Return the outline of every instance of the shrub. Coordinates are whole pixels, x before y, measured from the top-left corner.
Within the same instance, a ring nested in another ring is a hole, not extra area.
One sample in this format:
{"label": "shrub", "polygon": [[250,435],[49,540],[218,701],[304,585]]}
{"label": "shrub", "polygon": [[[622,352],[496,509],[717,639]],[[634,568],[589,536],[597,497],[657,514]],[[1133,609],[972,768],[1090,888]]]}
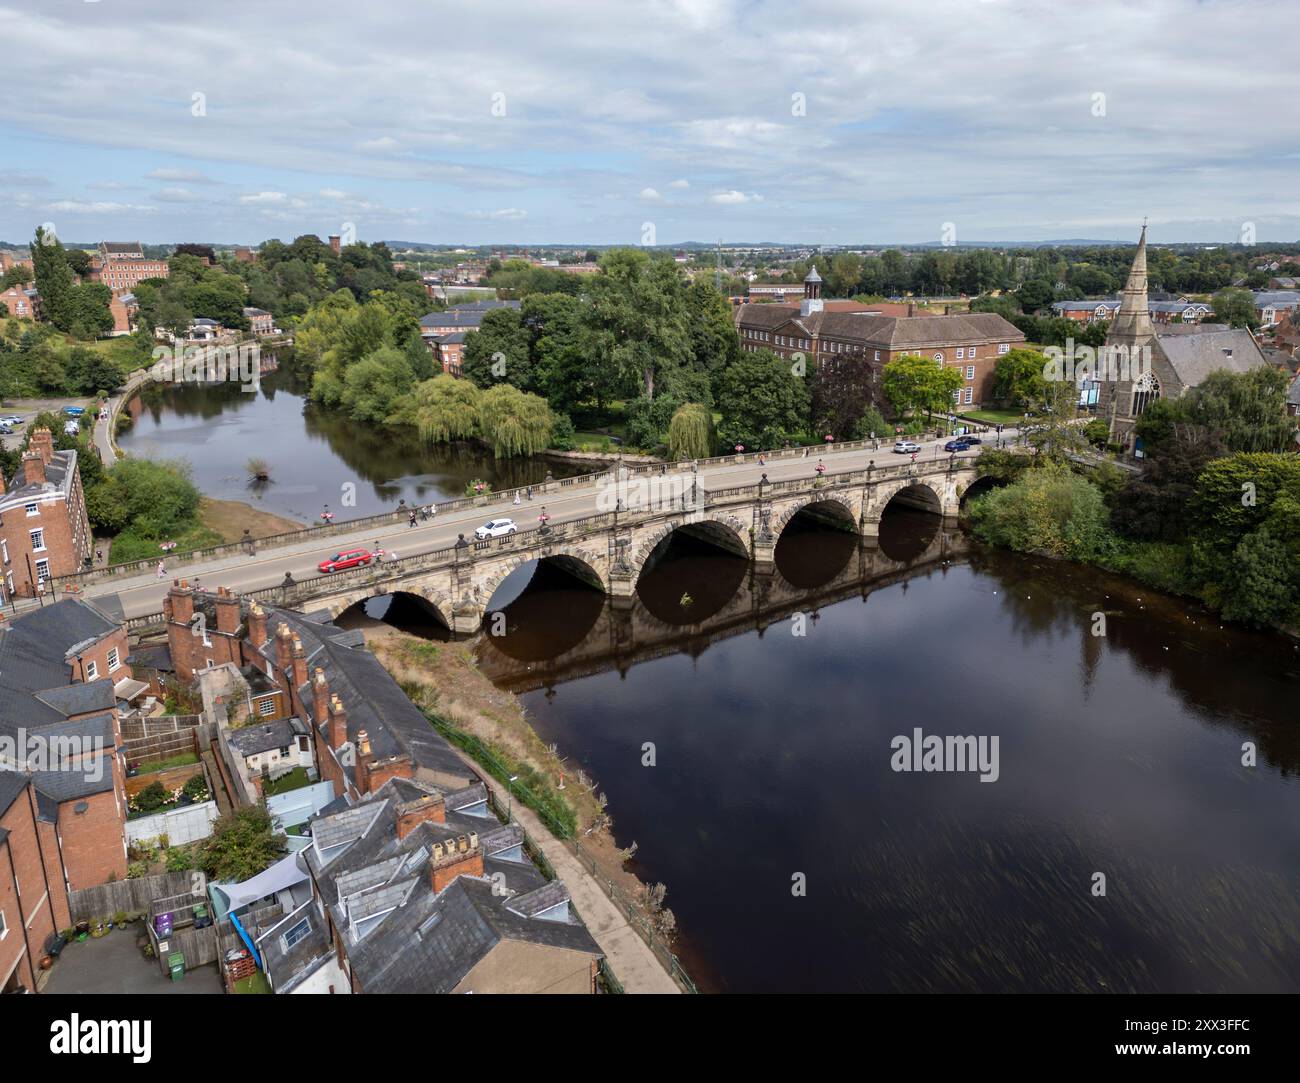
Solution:
{"label": "shrub", "polygon": [[160,782],[155,781],[143,789],[135,796],[134,803],[137,809],[143,812],[153,812],[162,807],[170,795]]}

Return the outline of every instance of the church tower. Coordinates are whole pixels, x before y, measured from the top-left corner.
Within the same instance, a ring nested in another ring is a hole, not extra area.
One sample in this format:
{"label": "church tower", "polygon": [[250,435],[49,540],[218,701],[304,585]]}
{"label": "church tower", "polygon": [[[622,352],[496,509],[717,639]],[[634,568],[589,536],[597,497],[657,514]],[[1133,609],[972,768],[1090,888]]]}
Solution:
{"label": "church tower", "polygon": [[1149,366],[1156,338],[1149,311],[1146,235],[1147,228],[1144,221],[1137,251],[1122,295],[1120,308],[1111,325],[1099,360],[1098,415],[1109,420],[1111,440],[1129,448],[1134,447],[1134,424],[1149,402],[1160,396],[1160,385]]}
{"label": "church tower", "polygon": [[1154,328],[1150,319],[1146,247],[1146,226],[1144,223],[1136,254],[1122,295],[1120,308],[1109,330],[1106,341],[1107,346],[1124,345],[1130,348],[1147,345],[1154,336]]}

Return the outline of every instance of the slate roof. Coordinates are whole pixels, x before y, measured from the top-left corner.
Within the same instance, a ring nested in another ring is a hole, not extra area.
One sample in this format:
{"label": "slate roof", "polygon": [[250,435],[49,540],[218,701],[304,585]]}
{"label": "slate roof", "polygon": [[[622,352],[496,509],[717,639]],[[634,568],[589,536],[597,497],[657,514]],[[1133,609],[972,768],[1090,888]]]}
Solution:
{"label": "slate roof", "polygon": [[108,679],[83,685],[69,685],[71,672],[67,654],[75,647],[93,642],[116,630],[117,626],[90,603],[80,599],[68,599],[30,611],[0,626],[0,724],[35,726],[61,721],[70,714],[99,709],[105,685],[109,699],[105,706],[112,706],[112,683]]}
{"label": "slate roof", "polygon": [[8,484],[4,499],[7,504],[34,500],[44,494],[66,492],[76,465],[76,450],[54,451],[50,461],[44,465],[44,482],[28,481],[28,464],[22,461]]}
{"label": "slate roof", "polygon": [[1157,334],[1158,346],[1184,386],[1193,387],[1198,385],[1212,372],[1219,370],[1243,373],[1267,363],[1252,335],[1244,329],[1229,330],[1168,336],[1162,333]]}
{"label": "slate roof", "polygon": [[232,749],[245,758],[272,750],[282,748],[293,744],[296,732],[293,722],[287,718],[266,722],[261,722],[251,725],[229,730],[227,734],[227,741]]}
{"label": "slate roof", "polygon": [[156,670],[163,673],[176,672],[168,644],[163,644],[140,645],[126,657],[126,661],[129,666]]}
{"label": "slate roof", "polygon": [[895,316],[836,311],[823,311],[804,316],[793,305],[742,305],[737,320],[738,328],[775,332],[789,322],[809,337],[855,341],[874,348],[891,349],[925,349],[958,345],[1024,341],[1025,335],[997,313],[971,313],[948,315]]}
{"label": "slate roof", "polygon": [[1285,400],[1288,405],[1300,407],[1300,374],[1297,375],[1289,387]]}
{"label": "slate roof", "polygon": [[1277,290],[1275,291],[1259,291],[1254,294],[1254,301],[1257,308],[1272,306],[1294,306],[1300,303],[1300,291]]}
{"label": "slate roof", "polygon": [[[435,896],[428,864],[434,843],[479,829],[483,820],[448,810],[446,824],[422,822],[400,840],[397,836],[398,805],[438,790],[406,780],[392,780],[354,807],[334,816],[319,816],[310,823],[314,844],[303,852],[349,956],[353,974],[366,993],[449,993],[484,956],[503,940],[517,940],[599,956],[601,951],[583,924],[570,912],[568,890],[561,881],[548,882],[531,863],[488,856],[523,840],[518,825],[500,825],[492,818],[479,840],[484,852],[484,878],[462,874]],[[504,893],[492,876],[499,872],[505,884]]]}
{"label": "slate roof", "polygon": [[12,770],[0,769],[0,818],[7,812],[19,795],[23,793],[30,782],[30,778],[27,773]]}

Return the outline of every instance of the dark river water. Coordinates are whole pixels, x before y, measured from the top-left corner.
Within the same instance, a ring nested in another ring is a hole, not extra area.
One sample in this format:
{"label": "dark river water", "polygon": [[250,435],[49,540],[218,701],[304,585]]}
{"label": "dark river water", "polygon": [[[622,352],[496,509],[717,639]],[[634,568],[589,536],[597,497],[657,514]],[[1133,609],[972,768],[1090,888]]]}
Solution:
{"label": "dark river water", "polygon": [[[704,989],[739,991],[1300,991],[1300,652],[1289,640],[1221,626],[1205,613],[1092,570],[972,548],[959,531],[936,541],[937,518],[891,508],[882,527],[881,549],[912,567],[863,565],[854,537],[795,521],[777,549],[780,604],[755,606],[746,562],[680,538],[642,578],[632,613],[614,613],[605,599],[556,568],[520,569],[492,603],[507,613],[507,635],[477,644],[482,666],[501,686],[519,691],[538,732],[607,792],[619,845],[639,844],[634,867],[644,880],[664,883],[680,930],[678,951]],[[918,729],[925,735],[998,737],[998,779],[985,783],[975,773],[895,771],[893,741]],[[1244,742],[1257,749],[1257,766],[1242,766]],[[1092,635],[1096,613],[1106,614],[1104,636]],[[642,766],[649,742],[656,765]]]}
{"label": "dark river water", "polygon": [[[532,458],[499,460],[476,446],[423,445],[413,432],[362,425],[337,412],[319,409],[306,400],[304,387],[286,368],[263,378],[259,391],[242,392],[237,385],[156,385],[148,387],[128,407],[136,423],[117,442],[130,455],[190,462],[194,481],[208,497],[247,502],[266,511],[304,521],[316,520],[326,504],[341,519],[393,510],[403,498],[409,505],[463,496],[466,484],[478,478],[499,489],[542,481],[549,470],[557,478],[586,472],[573,464]],[[270,462],[273,476],[267,486],[250,484],[245,463],[255,456]]]}

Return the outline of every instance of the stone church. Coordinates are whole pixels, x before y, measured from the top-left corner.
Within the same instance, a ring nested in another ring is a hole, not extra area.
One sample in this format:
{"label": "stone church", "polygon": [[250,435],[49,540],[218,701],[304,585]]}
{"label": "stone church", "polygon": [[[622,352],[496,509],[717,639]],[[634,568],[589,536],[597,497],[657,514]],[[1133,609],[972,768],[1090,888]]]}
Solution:
{"label": "stone church", "polygon": [[1108,332],[1103,354],[1129,360],[1128,370],[1103,374],[1098,395],[1098,416],[1109,420],[1111,440],[1122,445],[1127,453],[1141,457],[1141,441],[1134,431],[1135,423],[1149,404],[1157,398],[1175,398],[1202,382],[1210,373],[1219,370],[1243,372],[1268,364],[1257,342],[1247,329],[1231,329],[1222,324],[1162,324],[1157,328],[1149,317],[1146,230],[1144,223],[1138,247],[1123,293],[1120,308]]}

